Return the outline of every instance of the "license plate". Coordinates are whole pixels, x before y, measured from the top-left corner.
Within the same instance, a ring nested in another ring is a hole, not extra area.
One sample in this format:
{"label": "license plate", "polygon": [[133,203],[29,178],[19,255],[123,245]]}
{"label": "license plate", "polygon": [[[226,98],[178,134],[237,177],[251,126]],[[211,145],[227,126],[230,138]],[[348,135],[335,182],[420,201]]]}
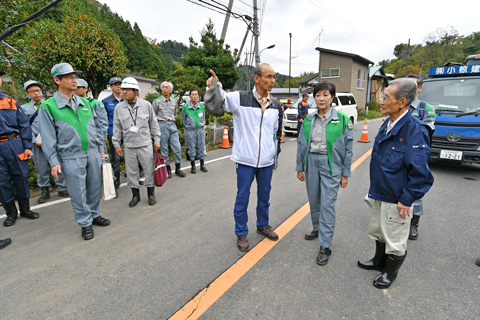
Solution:
{"label": "license plate", "polygon": [[293,129],[296,129],[297,128],[297,124],[295,123],[293,124],[292,124],[289,126]]}
{"label": "license plate", "polygon": [[440,158],[445,159],[458,160],[462,160],[462,158],[463,152],[459,151],[441,150],[440,154]]}

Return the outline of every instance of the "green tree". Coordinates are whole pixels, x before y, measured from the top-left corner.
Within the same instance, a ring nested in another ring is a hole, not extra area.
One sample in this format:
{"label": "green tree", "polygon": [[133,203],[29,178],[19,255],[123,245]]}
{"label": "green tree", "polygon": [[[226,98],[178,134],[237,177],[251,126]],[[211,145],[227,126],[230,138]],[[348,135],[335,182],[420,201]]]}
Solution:
{"label": "green tree", "polygon": [[126,58],[121,49],[121,44],[117,35],[103,24],[96,21],[83,3],[72,0],[66,0],[65,5],[66,10],[63,22],[59,24],[51,20],[42,20],[36,23],[34,28],[29,29],[24,40],[19,41],[22,47],[23,54],[17,56],[17,66],[15,76],[20,79],[32,78],[42,82],[47,86],[46,90],[55,91],[55,86],[50,71],[54,64],[65,62],[70,63],[75,69],[84,72],[79,75],[88,82],[95,98],[104,89],[110,77],[116,75],[120,75],[126,72]]}
{"label": "green tree", "polygon": [[183,67],[191,67],[195,66],[199,67],[203,73],[202,80],[203,84],[210,75],[209,70],[213,69],[222,83],[224,89],[233,89],[239,78],[239,74],[236,65],[238,61],[238,50],[236,49],[232,52],[229,45],[224,45],[224,41],[221,39],[217,39],[213,24],[210,19],[206,26],[206,28],[201,31],[201,44],[199,44],[193,40],[193,37],[190,37],[190,44],[188,54],[184,58]]}

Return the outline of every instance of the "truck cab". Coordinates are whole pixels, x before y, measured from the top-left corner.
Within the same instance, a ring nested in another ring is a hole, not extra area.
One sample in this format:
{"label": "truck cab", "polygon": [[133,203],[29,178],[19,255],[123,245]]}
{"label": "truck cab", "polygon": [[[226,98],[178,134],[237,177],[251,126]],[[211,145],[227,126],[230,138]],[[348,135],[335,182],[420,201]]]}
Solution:
{"label": "truck cab", "polygon": [[472,65],[448,66],[430,69],[428,76],[424,78],[423,89],[419,95],[419,99],[427,102],[433,106],[436,112],[435,131],[432,139],[431,152],[431,159],[448,161],[460,163],[480,163],[480,64],[470,64]]}

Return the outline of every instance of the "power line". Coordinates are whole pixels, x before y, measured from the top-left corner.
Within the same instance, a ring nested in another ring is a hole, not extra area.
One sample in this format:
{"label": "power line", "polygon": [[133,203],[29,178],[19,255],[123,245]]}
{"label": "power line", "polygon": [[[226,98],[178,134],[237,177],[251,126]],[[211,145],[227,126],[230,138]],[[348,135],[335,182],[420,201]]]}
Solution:
{"label": "power line", "polygon": [[356,27],[340,15],[330,8],[320,0],[310,0],[310,2],[316,6],[328,15],[333,18],[346,27],[359,36],[371,43],[378,46],[383,50],[390,53],[391,49],[387,47],[382,43],[371,37]]}
{"label": "power line", "polygon": [[201,4],[193,1],[191,0],[185,0],[189,2],[190,2],[199,6],[215,12],[219,13],[223,15],[226,15],[226,13],[216,10]]}

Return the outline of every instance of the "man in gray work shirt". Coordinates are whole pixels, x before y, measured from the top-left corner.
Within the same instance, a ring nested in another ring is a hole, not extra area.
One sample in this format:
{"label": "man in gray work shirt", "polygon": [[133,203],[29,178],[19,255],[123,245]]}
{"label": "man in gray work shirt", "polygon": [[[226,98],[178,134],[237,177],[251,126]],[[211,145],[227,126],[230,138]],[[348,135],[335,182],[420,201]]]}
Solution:
{"label": "man in gray work shirt", "polygon": [[169,82],[165,81],[161,83],[162,96],[154,100],[152,105],[157,118],[161,133],[161,153],[165,160],[169,179],[172,176],[170,167],[168,150],[169,144],[173,151],[175,158],[175,174],[181,177],[185,177],[186,175],[180,168],[182,154],[177,128],[175,122],[177,115],[177,100],[170,96],[173,90],[173,84]]}
{"label": "man in gray work shirt", "polygon": [[127,77],[122,82],[121,87],[124,100],[117,105],[114,112],[113,135],[112,140],[117,154],[121,157],[123,153],[121,146],[122,138],[125,152],[125,159],[127,174],[127,186],[131,188],[133,196],[129,204],[130,207],[135,207],[140,200],[139,187],[139,171],[138,162],[143,167],[145,174],[145,185],[147,188],[149,205],[154,206],[156,202],[154,193],[155,189],[154,180],[154,159],[151,136],[154,138],[154,147],[157,151],[160,150],[160,130],[150,102],[137,97],[139,88],[138,83],[133,77]]}

